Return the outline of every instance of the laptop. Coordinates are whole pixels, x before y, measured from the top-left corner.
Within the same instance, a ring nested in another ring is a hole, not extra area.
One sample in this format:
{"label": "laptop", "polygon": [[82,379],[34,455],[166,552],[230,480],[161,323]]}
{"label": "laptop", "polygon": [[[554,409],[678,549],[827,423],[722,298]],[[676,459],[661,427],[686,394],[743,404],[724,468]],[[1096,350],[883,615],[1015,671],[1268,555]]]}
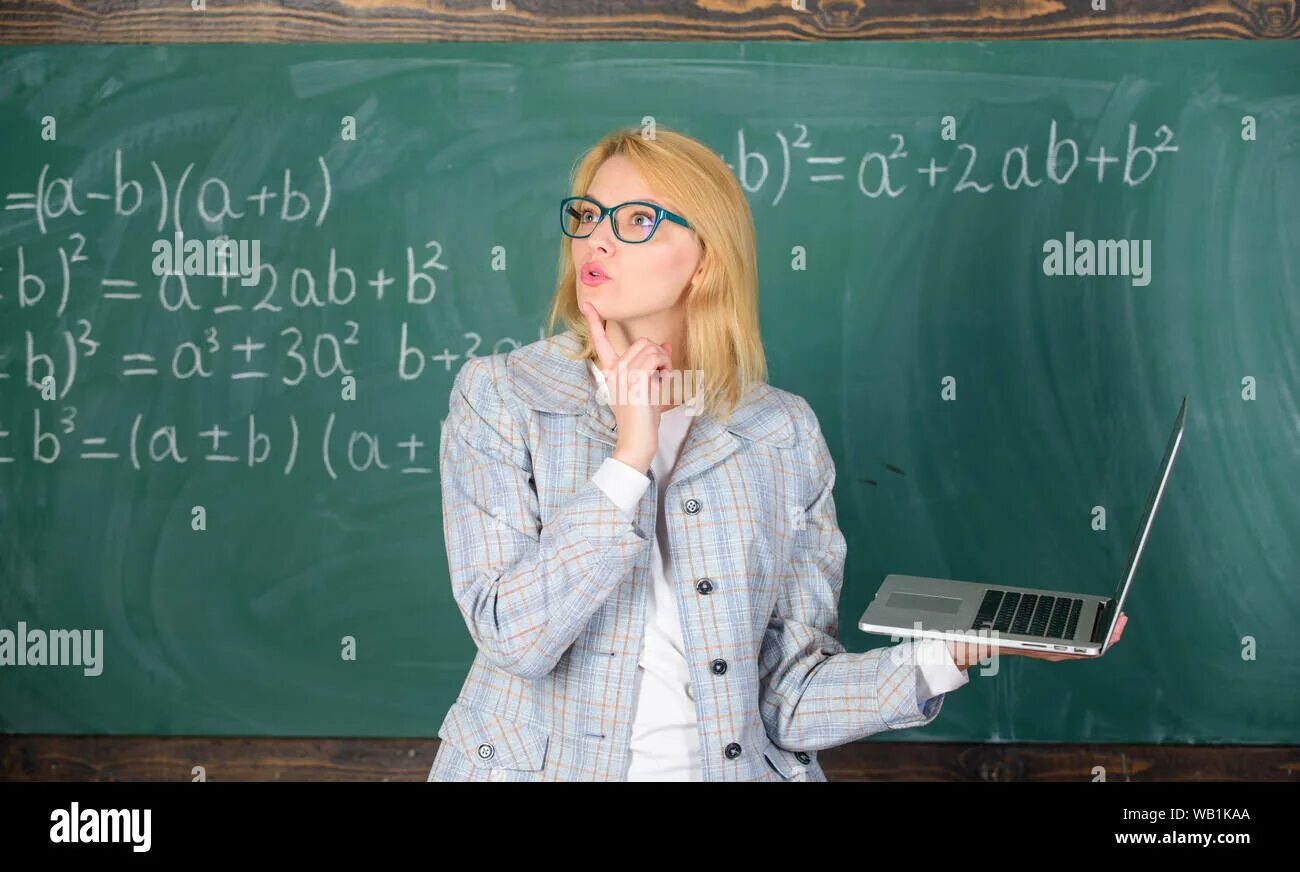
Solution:
{"label": "laptop", "polygon": [[1154,482],[1148,493],[1145,509],[1114,595],[1106,597],[1067,592],[895,574],[888,575],[858,623],[861,630],[901,637],[948,639],[958,641],[992,637],[998,647],[1051,650],[1099,658],[1105,653],[1131,584],[1182,438],[1187,402],[1184,397]]}

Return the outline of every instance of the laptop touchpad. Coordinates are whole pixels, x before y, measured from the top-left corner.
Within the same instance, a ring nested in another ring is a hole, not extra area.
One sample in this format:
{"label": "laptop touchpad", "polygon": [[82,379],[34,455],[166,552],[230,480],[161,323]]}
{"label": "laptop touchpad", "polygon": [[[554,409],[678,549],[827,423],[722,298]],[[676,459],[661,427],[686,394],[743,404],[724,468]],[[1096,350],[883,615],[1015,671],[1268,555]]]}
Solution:
{"label": "laptop touchpad", "polygon": [[951,614],[957,613],[960,609],[963,602],[961,598],[948,597],[902,592],[894,592],[890,596],[886,605],[891,608],[915,610],[923,610]]}

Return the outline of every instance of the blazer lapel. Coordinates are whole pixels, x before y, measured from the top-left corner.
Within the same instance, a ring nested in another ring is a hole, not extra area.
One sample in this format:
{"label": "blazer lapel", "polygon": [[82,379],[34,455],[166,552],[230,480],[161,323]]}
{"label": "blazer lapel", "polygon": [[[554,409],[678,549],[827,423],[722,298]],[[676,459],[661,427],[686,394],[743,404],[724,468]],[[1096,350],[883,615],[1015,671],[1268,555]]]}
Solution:
{"label": "blazer lapel", "polygon": [[578,422],[578,431],[587,437],[614,446],[617,440],[617,431],[616,420],[610,406],[597,400],[593,389],[593,399],[583,408],[582,415]]}

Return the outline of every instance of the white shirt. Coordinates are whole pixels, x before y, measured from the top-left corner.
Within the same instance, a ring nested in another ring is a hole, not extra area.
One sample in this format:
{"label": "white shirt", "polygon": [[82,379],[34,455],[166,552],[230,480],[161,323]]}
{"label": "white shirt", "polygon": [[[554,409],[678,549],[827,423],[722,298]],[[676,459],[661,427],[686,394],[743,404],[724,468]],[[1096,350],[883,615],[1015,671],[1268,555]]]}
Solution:
{"label": "white shirt", "polygon": [[[669,581],[671,566],[666,563],[667,533],[663,509],[665,489],[693,418],[683,404],[661,414],[657,451],[652,463],[657,485],[659,508],[651,561],[653,581],[647,606],[644,642],[637,672],[636,706],[630,741],[631,760],[627,781],[703,781],[696,713],[676,599]],[[934,697],[968,683],[970,678],[957,667],[946,645],[939,640],[925,640],[917,647],[917,707],[928,716],[937,702]],[[645,474],[609,456],[593,476],[593,481],[607,494],[629,520],[635,520],[635,509],[651,481]],[[597,383],[604,385],[604,375],[593,362],[587,361]]]}

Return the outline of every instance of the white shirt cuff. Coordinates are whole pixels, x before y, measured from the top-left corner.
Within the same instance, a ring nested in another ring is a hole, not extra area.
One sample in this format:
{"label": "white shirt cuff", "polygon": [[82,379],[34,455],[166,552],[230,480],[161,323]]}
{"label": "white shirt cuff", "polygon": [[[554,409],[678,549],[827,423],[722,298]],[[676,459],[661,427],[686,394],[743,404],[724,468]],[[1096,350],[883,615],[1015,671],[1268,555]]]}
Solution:
{"label": "white shirt cuff", "polygon": [[628,520],[635,522],[635,509],[650,483],[649,478],[630,466],[612,457],[607,457],[593,476],[593,480],[599,488],[609,496]]}
{"label": "white shirt cuff", "polygon": [[939,639],[923,639],[916,646],[917,674],[917,703],[923,710],[927,700],[942,693],[956,689],[970,682],[969,676],[962,670],[958,668],[952,655],[945,642]]}

